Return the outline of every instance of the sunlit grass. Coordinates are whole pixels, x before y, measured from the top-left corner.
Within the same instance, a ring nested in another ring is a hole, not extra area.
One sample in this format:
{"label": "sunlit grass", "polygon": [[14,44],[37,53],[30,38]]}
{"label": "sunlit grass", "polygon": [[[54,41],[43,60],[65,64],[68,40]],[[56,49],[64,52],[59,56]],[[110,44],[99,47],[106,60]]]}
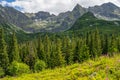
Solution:
{"label": "sunlit grass", "polygon": [[56,68],[52,70],[48,69],[50,70],[45,70],[39,73],[25,74],[22,75],[17,77],[6,77],[2,79],[0,79],[1,80],[120,80],[120,55],[114,55],[116,56],[112,57],[103,56],[97,59],[93,60],[89,60],[84,62],[80,64],[76,63],[77,64],[70,65],[66,67],[60,68]]}

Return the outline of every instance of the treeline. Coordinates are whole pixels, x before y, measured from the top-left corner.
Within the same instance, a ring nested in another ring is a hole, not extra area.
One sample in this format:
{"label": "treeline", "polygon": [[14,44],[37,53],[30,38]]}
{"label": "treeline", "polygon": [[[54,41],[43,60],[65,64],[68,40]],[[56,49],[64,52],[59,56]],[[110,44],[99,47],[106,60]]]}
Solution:
{"label": "treeline", "polygon": [[60,36],[60,37],[56,35],[51,36],[45,35],[44,37],[39,36],[38,39],[32,40],[34,41],[30,41],[23,43],[19,44],[17,43],[17,39],[14,32],[13,31],[9,45],[6,45],[6,43],[4,37],[4,33],[3,29],[0,29],[0,77],[4,77],[6,75],[10,75],[15,76],[24,73],[38,72],[46,68],[52,68],[64,66],[72,64],[78,62],[82,62],[89,59],[94,59],[102,55],[106,55],[111,56],[120,52],[120,40],[119,36],[115,35],[104,35],[100,34],[98,30],[91,31],[85,34],[85,36]]}

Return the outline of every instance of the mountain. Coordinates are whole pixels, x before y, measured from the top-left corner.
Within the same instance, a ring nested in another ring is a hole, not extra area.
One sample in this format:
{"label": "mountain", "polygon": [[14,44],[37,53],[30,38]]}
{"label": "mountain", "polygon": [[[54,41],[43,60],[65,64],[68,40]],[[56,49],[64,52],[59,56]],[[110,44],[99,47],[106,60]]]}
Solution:
{"label": "mountain", "polygon": [[57,16],[56,17],[53,13],[51,16],[49,12],[45,12],[41,11],[37,13],[33,13],[31,14],[27,13],[26,15],[31,18],[34,22],[34,23],[27,26],[26,28],[32,30],[32,32],[58,32],[68,30],[73,24],[76,20],[78,18],[83,15],[87,11],[86,8],[84,8],[78,4],[77,4],[72,11],[66,11],[68,12],[61,13]]}
{"label": "mountain", "polygon": [[95,15],[99,18],[102,18],[108,20],[118,20],[119,19],[120,21],[120,7],[119,7],[114,4],[109,2],[110,3],[101,4],[103,5],[99,6],[89,7],[88,10],[89,11],[95,14],[97,14]]}
{"label": "mountain", "polygon": [[78,19],[76,21],[74,24],[68,31],[71,31],[79,34],[80,33],[85,32],[96,29],[97,28],[98,28],[100,32],[105,33],[119,33],[120,31],[120,21],[108,21],[96,18],[93,13],[89,12],[86,13]]}
{"label": "mountain", "polygon": [[[78,4],[77,4],[74,9],[70,12],[68,16],[65,17],[63,21],[61,26],[64,27],[63,31],[64,30],[66,30],[70,28],[71,26],[71,24],[72,26],[74,22],[85,13],[87,12],[86,8],[84,8]],[[65,28],[65,27],[66,27],[67,28]]]}
{"label": "mountain", "polygon": [[52,15],[48,12],[41,11],[37,13],[35,13],[35,16],[31,18],[36,19],[45,20],[50,17],[54,17],[56,15],[52,14]]}
{"label": "mountain", "polygon": [[87,12],[86,8],[84,8],[78,4],[77,4],[72,11],[68,11],[64,13],[61,13],[57,16],[49,19],[54,20],[55,24],[54,22],[55,26],[52,30],[53,33],[53,31],[56,32],[68,30],[71,26],[72,24],[73,26],[73,24],[76,20],[77,19],[85,13]]}
{"label": "mountain", "polygon": [[83,15],[87,10],[88,9],[84,8],[78,4],[77,4],[73,10],[72,9],[72,13],[76,19]]}
{"label": "mountain", "polygon": [[0,18],[0,21],[3,20],[10,23],[22,28],[26,26],[28,24],[32,23],[31,19],[26,16],[25,14],[18,11],[11,7],[2,7],[0,4],[0,16],[3,18]]}

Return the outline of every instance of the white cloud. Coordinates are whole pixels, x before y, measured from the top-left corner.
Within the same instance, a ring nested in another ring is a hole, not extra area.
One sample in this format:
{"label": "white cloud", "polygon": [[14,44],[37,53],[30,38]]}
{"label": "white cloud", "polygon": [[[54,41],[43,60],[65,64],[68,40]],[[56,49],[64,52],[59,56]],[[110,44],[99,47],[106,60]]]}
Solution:
{"label": "white cloud", "polygon": [[119,6],[120,5],[120,1],[118,0],[16,0],[15,2],[9,3],[5,1],[2,1],[1,3],[2,5],[6,5],[6,4],[11,6],[13,7],[17,6],[22,7],[24,12],[31,12],[35,13],[33,12],[43,11],[47,11],[52,13],[57,14],[61,12],[66,12],[64,11],[72,10],[77,3],[78,3],[84,7],[87,7],[96,5],[100,5],[107,2],[112,2],[117,5]]}

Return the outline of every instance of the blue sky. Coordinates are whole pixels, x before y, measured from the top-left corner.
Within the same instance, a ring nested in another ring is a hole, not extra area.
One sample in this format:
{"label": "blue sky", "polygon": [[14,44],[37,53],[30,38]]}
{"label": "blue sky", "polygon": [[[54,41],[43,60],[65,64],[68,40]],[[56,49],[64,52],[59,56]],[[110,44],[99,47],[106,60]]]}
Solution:
{"label": "blue sky", "polygon": [[16,0],[0,0],[0,3],[2,1],[13,2]]}
{"label": "blue sky", "polygon": [[0,2],[5,2],[7,3],[3,5],[6,6],[8,6],[13,7],[18,10],[21,11],[23,10],[23,7],[19,6],[15,5],[17,6],[11,6],[11,3],[17,1],[15,0],[0,0]]}
{"label": "blue sky", "polygon": [[104,3],[111,2],[120,7],[120,0],[0,0],[0,4],[4,6],[9,6],[13,7],[18,10],[22,12],[37,13],[35,12],[42,11],[46,11],[54,14],[58,14],[62,12],[65,12],[71,10],[75,7],[76,4],[79,4],[84,7],[88,7],[98,5],[100,5]]}

